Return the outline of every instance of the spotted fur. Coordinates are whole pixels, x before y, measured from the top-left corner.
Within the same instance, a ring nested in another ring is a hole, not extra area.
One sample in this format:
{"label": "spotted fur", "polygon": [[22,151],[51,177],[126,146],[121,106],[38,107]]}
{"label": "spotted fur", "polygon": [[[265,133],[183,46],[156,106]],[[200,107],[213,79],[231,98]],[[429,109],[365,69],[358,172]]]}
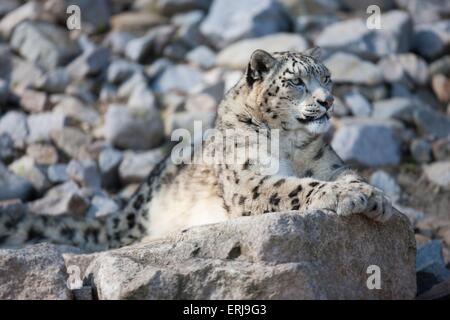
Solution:
{"label": "spotted fur", "polygon": [[[333,107],[332,85],[329,71],[320,61],[318,50],[313,50],[305,53],[289,52],[268,53],[259,49],[252,54],[245,75],[225,96],[219,107],[215,127],[226,136],[229,128],[236,139],[263,132],[279,132],[278,170],[269,174],[264,174],[261,159],[256,157],[255,149],[258,145],[254,140],[235,144],[236,152],[241,158],[239,163],[185,164],[174,164],[169,156],[154,168],[148,179],[133,196],[124,210],[103,220],[88,220],[69,217],[60,218],[41,216],[14,218],[4,214],[0,215],[0,243],[14,245],[45,240],[79,246],[91,250],[97,250],[130,244],[146,236],[157,238],[172,232],[196,225],[223,221],[235,217],[262,214],[268,212],[295,210],[302,212],[315,209],[327,210],[342,215],[362,213],[378,221],[386,221],[391,215],[391,204],[381,191],[369,185],[346,166],[329,145],[324,142],[323,135],[328,129]],[[203,156],[218,151],[215,140],[207,139],[203,144]]]}

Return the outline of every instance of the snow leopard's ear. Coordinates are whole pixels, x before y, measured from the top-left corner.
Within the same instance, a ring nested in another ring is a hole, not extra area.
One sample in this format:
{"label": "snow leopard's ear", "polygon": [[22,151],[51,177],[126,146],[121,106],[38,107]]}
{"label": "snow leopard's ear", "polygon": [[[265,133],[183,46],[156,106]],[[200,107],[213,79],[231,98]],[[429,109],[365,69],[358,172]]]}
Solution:
{"label": "snow leopard's ear", "polygon": [[303,52],[303,54],[311,57],[318,61],[321,61],[322,51],[323,50],[319,47],[312,47],[314,48],[307,49],[307,50]]}
{"label": "snow leopard's ear", "polygon": [[258,49],[252,53],[246,72],[246,78],[248,86],[252,86],[254,82],[262,80],[276,64],[278,61],[267,52],[263,50]]}

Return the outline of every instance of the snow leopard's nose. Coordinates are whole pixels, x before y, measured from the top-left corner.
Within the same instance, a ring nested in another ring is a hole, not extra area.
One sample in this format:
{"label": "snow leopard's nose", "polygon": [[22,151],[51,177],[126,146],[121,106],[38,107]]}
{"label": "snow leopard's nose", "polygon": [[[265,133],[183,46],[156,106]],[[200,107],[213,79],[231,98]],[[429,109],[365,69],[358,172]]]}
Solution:
{"label": "snow leopard's nose", "polygon": [[323,98],[316,99],[317,103],[318,103],[322,106],[326,108],[327,110],[332,106],[334,101],[334,97],[331,95],[327,95]]}

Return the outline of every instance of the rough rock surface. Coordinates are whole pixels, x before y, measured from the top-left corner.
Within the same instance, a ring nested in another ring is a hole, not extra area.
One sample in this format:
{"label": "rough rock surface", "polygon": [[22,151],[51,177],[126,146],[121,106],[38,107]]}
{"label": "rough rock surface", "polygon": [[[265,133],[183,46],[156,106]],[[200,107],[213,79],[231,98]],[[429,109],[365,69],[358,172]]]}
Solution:
{"label": "rough rock surface", "polygon": [[[239,218],[223,223],[192,228],[167,238],[98,254],[79,257],[80,261],[92,261],[84,274],[85,279],[90,277],[100,299],[401,299],[412,299],[416,291],[415,266],[415,243],[412,230],[406,217],[398,213],[388,224],[378,224],[361,217],[340,217],[319,212],[312,212],[303,216],[295,212],[285,213],[272,213],[259,216]],[[366,284],[369,274],[365,272],[370,265],[378,265],[381,270],[381,290],[369,290]]]}
{"label": "rough rock surface", "polygon": [[66,269],[63,257],[56,246],[48,244],[32,245],[19,250],[0,249],[0,299],[15,299],[64,300],[71,299],[71,293],[66,284],[67,276]]}

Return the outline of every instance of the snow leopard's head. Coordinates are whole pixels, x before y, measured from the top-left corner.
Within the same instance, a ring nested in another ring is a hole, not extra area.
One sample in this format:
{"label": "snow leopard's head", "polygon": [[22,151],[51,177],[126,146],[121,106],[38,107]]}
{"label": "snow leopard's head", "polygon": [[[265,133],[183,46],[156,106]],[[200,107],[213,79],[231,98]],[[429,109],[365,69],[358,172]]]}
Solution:
{"label": "snow leopard's head", "polygon": [[320,48],[313,48],[303,53],[291,52],[278,52],[271,54],[262,50],[256,50],[251,56],[245,76],[247,85],[250,90],[249,96],[256,103],[263,121],[271,128],[282,128],[286,130],[305,130],[311,133],[324,133],[329,129],[330,125],[329,119],[332,112],[334,99],[331,90],[332,84],[329,71],[320,61]]}

